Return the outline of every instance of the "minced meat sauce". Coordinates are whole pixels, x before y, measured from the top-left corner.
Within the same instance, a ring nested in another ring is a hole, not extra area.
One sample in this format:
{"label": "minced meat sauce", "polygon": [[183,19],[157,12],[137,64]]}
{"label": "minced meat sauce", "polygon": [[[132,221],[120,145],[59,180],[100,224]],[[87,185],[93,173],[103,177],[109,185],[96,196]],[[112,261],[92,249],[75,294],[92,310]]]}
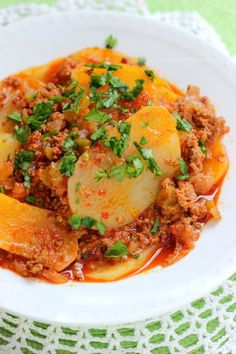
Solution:
{"label": "minced meat sauce", "polygon": [[[214,170],[220,162],[225,163],[226,157],[220,143],[221,139],[229,130],[223,118],[217,116],[214,108],[207,97],[202,97],[198,88],[193,86],[188,87],[186,94],[181,93],[177,88],[168,84],[173,93],[178,95],[177,99],[169,100],[168,96],[160,95],[157,102],[168,109],[176,119],[181,145],[181,164],[175,177],[162,178],[160,191],[154,203],[130,223],[113,229],[109,227],[101,232],[95,227],[83,227],[75,231],[78,235],[78,253],[73,263],[59,274],[41,264],[35,259],[31,260],[0,250],[0,265],[16,272],[25,277],[34,277],[43,278],[56,283],[64,282],[69,279],[84,280],[94,262],[104,262],[110,264],[117,262],[123,262],[129,257],[139,258],[141,251],[153,246],[153,253],[157,252],[156,260],[152,264],[170,265],[188,253],[193,247],[204,225],[210,218],[219,219],[220,215],[216,206],[216,199],[227,168],[217,181],[214,177]],[[100,77],[93,74],[94,67],[104,62],[99,56],[88,55],[82,72],[89,76],[88,88],[81,86],[73,77],[73,70],[82,65],[84,58],[74,56],[57,62],[44,72],[44,79],[39,81],[38,87],[31,87],[30,93],[24,89],[25,76],[20,74],[9,77],[2,82],[0,93],[0,106],[3,110],[8,96],[13,92],[12,104],[17,114],[9,114],[5,124],[14,123],[14,138],[21,144],[14,158],[8,158],[0,169],[0,183],[2,192],[18,201],[53,211],[59,224],[68,225],[71,213],[68,201],[67,182],[74,171],[74,165],[81,154],[89,150],[91,145],[103,148],[101,139],[91,141],[91,137],[98,128],[85,118],[97,103],[96,93],[106,88],[103,82],[105,75],[113,77],[116,68],[103,67],[105,71]],[[114,94],[107,97],[107,104],[100,105],[99,111],[110,115],[114,122],[124,121],[144,106],[155,105],[149,92],[144,89],[141,80],[132,92],[126,88],[134,96],[125,98],[124,90],[109,91]],[[116,257],[109,257],[109,250],[120,242],[129,250]],[[142,67],[135,60],[122,56],[117,65],[127,64]],[[147,74],[147,80],[158,80],[153,71],[144,66]],[[109,216],[109,209],[101,217],[102,224],[106,226],[106,220]],[[110,88],[123,85],[118,81]],[[209,161],[212,162],[213,170],[209,168]]]}

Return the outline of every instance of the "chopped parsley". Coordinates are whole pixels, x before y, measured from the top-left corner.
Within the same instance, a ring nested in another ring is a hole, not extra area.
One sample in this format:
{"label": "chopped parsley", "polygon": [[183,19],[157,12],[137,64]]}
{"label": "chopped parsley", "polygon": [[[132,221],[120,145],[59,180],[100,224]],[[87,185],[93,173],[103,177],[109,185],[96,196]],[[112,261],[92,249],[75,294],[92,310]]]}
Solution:
{"label": "chopped parsley", "polygon": [[90,137],[93,143],[95,143],[100,140],[102,140],[108,137],[108,133],[104,126],[103,125],[98,128],[97,129],[91,136],[92,137]]}
{"label": "chopped parsley", "polygon": [[58,134],[58,130],[54,129],[53,131],[50,131],[46,133],[43,135],[42,136],[43,141],[44,140],[48,138],[52,137]]}
{"label": "chopped parsley", "polygon": [[202,139],[200,139],[199,142],[199,146],[202,152],[205,154],[207,153],[207,148],[204,140]]}
{"label": "chopped parsley", "polygon": [[188,132],[189,134],[190,130],[191,132],[192,126],[186,119],[181,118],[179,114],[176,112],[174,112],[173,115],[175,117],[176,121],[176,126],[178,130]]}
{"label": "chopped parsley", "polygon": [[129,140],[129,136],[131,127],[131,124],[126,122],[127,121],[121,121],[120,123],[116,125],[117,129],[120,133],[121,135],[120,139],[114,136],[105,140],[103,143],[105,147],[110,148],[111,148],[114,154],[119,157],[122,157],[125,149],[126,149],[128,140]]}
{"label": "chopped parsley", "polygon": [[32,196],[28,195],[29,196],[26,196],[25,200],[28,204],[33,205],[37,204],[36,203],[36,199]]}
{"label": "chopped parsley", "polygon": [[77,135],[77,133],[76,133],[72,131],[71,131],[68,136],[65,140],[62,148],[65,151],[69,151],[71,149],[75,148],[77,145],[76,141],[72,138],[75,138]]}
{"label": "chopped parsley", "polygon": [[144,80],[142,79],[137,79],[136,82],[136,86],[135,86],[130,90],[128,92],[128,90],[123,93],[120,98],[126,100],[131,101],[138,97],[141,93],[143,90],[143,86]]}
{"label": "chopped parsley", "polygon": [[155,79],[155,75],[153,71],[154,70],[146,69],[145,72],[148,77],[153,81]]}
{"label": "chopped parsley", "polygon": [[28,140],[28,137],[31,131],[30,130],[29,126],[26,125],[22,126],[17,126],[19,125],[15,126],[15,133],[14,131],[13,137],[21,143],[24,144],[26,144]]}
{"label": "chopped parsley", "polygon": [[116,180],[120,182],[125,177],[131,178],[135,178],[139,176],[143,171],[143,163],[141,159],[139,157],[135,156],[131,156],[127,157],[126,162],[124,165],[120,166],[116,166],[116,165],[112,166],[111,170],[110,172],[106,170],[99,170],[95,172],[95,178],[98,182],[104,178],[110,178],[114,177]]}
{"label": "chopped parsley", "polygon": [[73,229],[87,228],[89,229],[96,228],[99,232],[100,234],[104,234],[104,233],[106,229],[106,225],[101,221],[88,216],[83,218],[75,214],[73,215],[72,215],[68,221],[72,228]]}
{"label": "chopped parsley", "polygon": [[118,41],[117,38],[116,38],[111,35],[109,35],[105,42],[105,47],[109,49],[113,49],[114,47],[118,45]]}
{"label": "chopped parsley", "polygon": [[178,180],[183,181],[187,180],[189,177],[188,165],[187,164],[183,158],[181,158],[180,157],[179,162],[180,175],[176,177]]}
{"label": "chopped parsley", "polygon": [[115,71],[123,67],[120,65],[114,64],[110,64],[102,63],[100,64],[85,64],[85,66],[92,69],[97,68],[101,68],[105,69],[109,71]]}
{"label": "chopped parsley", "polygon": [[107,82],[107,73],[104,74],[99,76],[97,75],[92,75],[90,78],[90,87],[95,87],[97,88],[105,86]]}
{"label": "chopped parsley", "polygon": [[14,161],[14,169],[17,170],[22,170],[23,178],[24,176],[24,185],[26,188],[30,188],[30,176],[28,170],[34,158],[35,154],[35,152],[34,151],[26,150],[20,150],[16,155]]}
{"label": "chopped parsley", "polygon": [[53,107],[54,103],[53,101],[49,101],[45,102],[43,101],[34,106],[33,110],[33,114],[30,116],[26,117],[26,120],[28,124],[31,128],[33,130],[38,130],[42,124],[46,123],[53,112]]}
{"label": "chopped parsley", "polygon": [[59,168],[62,174],[66,176],[70,177],[74,174],[75,168],[75,164],[77,160],[77,156],[73,151],[69,151],[65,153],[65,154],[61,159],[59,163]]}
{"label": "chopped parsley", "polygon": [[147,141],[146,137],[142,136],[140,142],[141,145],[143,145],[147,144],[148,141]]}
{"label": "chopped parsley", "polygon": [[144,66],[146,63],[146,58],[142,57],[139,57],[137,60],[137,64],[140,66]]}
{"label": "chopped parsley", "polygon": [[160,220],[161,219],[157,218],[152,226],[150,231],[152,235],[154,235],[159,231],[160,225]]}
{"label": "chopped parsley", "polygon": [[117,242],[107,249],[107,250],[104,254],[105,257],[108,258],[119,258],[128,255],[129,251],[129,250],[125,244],[121,241],[119,241]]}
{"label": "chopped parsley", "polygon": [[110,120],[110,116],[106,113],[95,109],[93,109],[86,115],[85,120],[95,123],[102,124],[106,123]]}
{"label": "chopped parsley", "polygon": [[139,176],[143,171],[143,163],[141,159],[139,157],[135,156],[129,156],[126,160],[126,162],[127,166],[125,170],[125,174],[130,178],[135,178]]}
{"label": "chopped parsley", "polygon": [[152,149],[147,148],[143,148],[136,142],[134,142],[134,144],[140,155],[143,159],[147,161],[147,166],[150,171],[157,176],[161,176],[162,174],[162,172],[159,166],[155,160],[154,159]]}
{"label": "chopped parsley", "polygon": [[63,96],[71,101],[71,103],[67,102],[63,107],[63,110],[66,111],[76,112],[78,111],[78,107],[81,100],[84,97],[85,93],[85,89],[80,86],[76,80],[73,79],[66,85],[65,90],[63,93]]}
{"label": "chopped parsley", "polygon": [[17,122],[22,122],[22,119],[20,114],[18,113],[11,113],[13,114],[9,114],[8,113],[7,118],[9,118]]}
{"label": "chopped parsley", "polygon": [[0,193],[4,194],[5,192],[4,187],[2,186],[0,186]]}

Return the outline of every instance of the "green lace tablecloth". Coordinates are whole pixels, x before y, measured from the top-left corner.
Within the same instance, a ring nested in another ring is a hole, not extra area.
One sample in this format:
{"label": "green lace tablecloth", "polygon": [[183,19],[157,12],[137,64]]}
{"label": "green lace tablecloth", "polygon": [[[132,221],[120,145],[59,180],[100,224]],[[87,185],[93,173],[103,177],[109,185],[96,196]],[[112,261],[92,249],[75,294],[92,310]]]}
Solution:
{"label": "green lace tablecloth", "polygon": [[[203,298],[194,301],[186,307],[160,317],[133,323],[99,328],[75,327],[65,327],[48,323],[41,323],[11,314],[4,310],[0,311],[0,353],[33,354],[39,353],[64,354],[108,354],[112,353],[125,354],[170,354],[174,353],[187,354],[236,354],[236,349],[236,273],[217,289]],[[52,11],[64,11],[77,8],[82,9],[86,8],[105,9],[134,12],[144,15],[152,13],[158,20],[186,28],[208,42],[213,44],[221,50],[232,55],[236,55],[236,0],[146,0],[85,0],[0,0],[0,30],[2,25],[6,25],[27,16],[37,16]]]}

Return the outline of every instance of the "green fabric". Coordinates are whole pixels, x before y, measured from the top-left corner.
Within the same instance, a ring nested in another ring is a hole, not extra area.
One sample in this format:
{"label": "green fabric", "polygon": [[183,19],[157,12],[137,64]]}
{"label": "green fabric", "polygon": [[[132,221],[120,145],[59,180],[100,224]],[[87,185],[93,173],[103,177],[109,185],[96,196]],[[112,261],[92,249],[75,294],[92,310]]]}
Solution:
{"label": "green fabric", "polygon": [[236,54],[236,0],[147,0],[148,6],[150,11],[153,12],[160,11],[158,12],[175,11],[193,11],[197,12],[205,18],[215,29],[220,35],[222,39],[225,43],[231,54]]}

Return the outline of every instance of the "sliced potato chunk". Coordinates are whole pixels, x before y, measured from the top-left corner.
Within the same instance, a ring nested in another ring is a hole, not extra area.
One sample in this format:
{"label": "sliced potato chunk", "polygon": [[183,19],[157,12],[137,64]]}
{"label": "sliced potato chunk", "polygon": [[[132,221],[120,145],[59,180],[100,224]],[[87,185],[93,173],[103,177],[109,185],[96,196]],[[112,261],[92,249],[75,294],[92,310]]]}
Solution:
{"label": "sliced potato chunk", "polygon": [[10,253],[22,256],[28,259],[35,260],[44,265],[57,271],[61,271],[74,261],[76,257],[78,248],[77,238],[68,228],[57,223],[53,213],[46,210],[25,204],[18,201],[3,194],[0,194],[0,248]]}
{"label": "sliced potato chunk", "polygon": [[12,134],[5,133],[1,133],[0,136],[0,167],[5,160],[6,162],[9,156],[11,160],[14,157],[15,153],[19,148],[20,147],[20,143],[15,139],[13,138]]}
{"label": "sliced potato chunk", "polygon": [[225,149],[220,140],[217,140],[211,145],[209,149],[211,154],[211,158],[204,161],[204,168],[203,168],[205,173],[208,173],[213,176],[214,182],[214,184],[218,184],[225,175],[228,169],[229,163],[229,162]]}
{"label": "sliced potato chunk", "polygon": [[[77,162],[75,172],[68,182],[68,190],[69,202],[72,212],[82,217],[89,216],[98,219],[102,219],[108,227],[113,228],[129,223],[147,208],[156,198],[162,178],[155,175],[147,169],[144,161],[144,172],[136,178],[131,178],[125,177],[121,182],[113,178],[96,181],[95,177],[96,171],[111,169],[113,165],[121,164],[122,160],[115,157],[113,153],[107,149],[100,151],[94,148],[88,152],[89,158],[83,154]],[[177,161],[180,156],[180,146],[175,121],[171,114],[164,107],[156,107],[150,106],[142,109],[127,120],[131,125],[130,139],[128,147],[125,152],[124,157],[135,155],[139,155],[137,150],[133,143],[135,141],[139,143],[143,135],[147,140],[146,148],[151,148],[153,152],[153,156],[155,160],[159,165],[163,173],[163,177],[173,175],[178,167]],[[109,134],[115,135],[114,127]]]}
{"label": "sliced potato chunk", "polygon": [[111,264],[103,262],[93,262],[90,265],[91,270],[85,273],[86,280],[93,281],[114,281],[126,276],[129,276],[135,273],[143,267],[146,263],[155,253],[155,247],[150,247],[140,253],[140,257],[137,259],[130,257],[126,260],[122,261],[114,262],[114,264]]}

